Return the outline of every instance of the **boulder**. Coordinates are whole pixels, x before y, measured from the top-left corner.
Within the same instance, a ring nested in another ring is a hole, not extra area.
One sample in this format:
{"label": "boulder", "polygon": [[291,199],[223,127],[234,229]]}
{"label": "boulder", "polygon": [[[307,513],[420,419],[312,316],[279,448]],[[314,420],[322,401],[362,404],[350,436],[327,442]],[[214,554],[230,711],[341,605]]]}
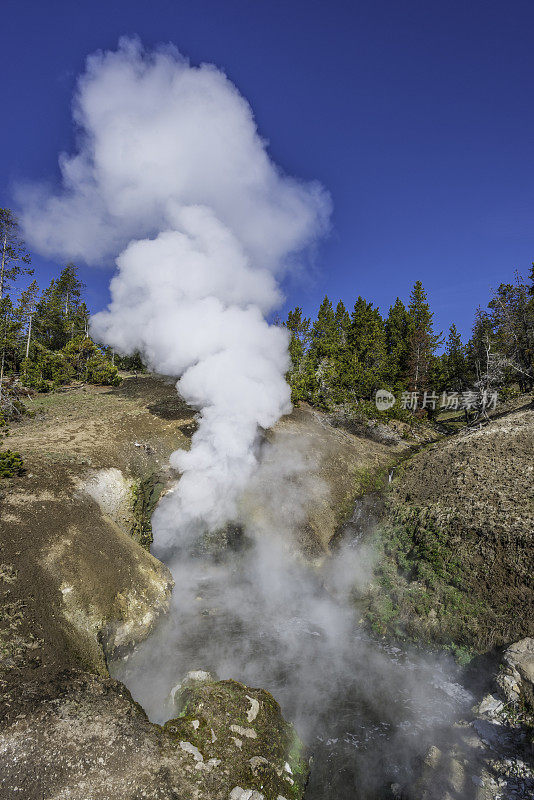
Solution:
{"label": "boulder", "polygon": [[507,702],[516,703],[521,700],[534,711],[534,638],[527,637],[507,647],[503,655],[501,669],[496,679],[500,690]]}
{"label": "boulder", "polygon": [[[147,800],[230,800],[301,800],[307,773],[302,747],[292,728],[282,720],[279,707],[268,693],[228,681],[200,684],[201,692],[188,687],[187,708],[181,718],[170,722],[163,728],[150,722],[122,684],[109,678],[83,673],[67,673],[45,688],[29,683],[21,687],[25,709],[0,729],[0,798],[76,800],[131,800],[138,797]],[[249,721],[256,709],[254,701],[258,703],[257,715]]]}
{"label": "boulder", "polygon": [[309,772],[305,749],[293,727],[284,720],[279,706],[270,693],[262,689],[251,688],[232,680],[217,681],[206,677],[207,673],[191,672],[181,685],[173,690],[173,697],[178,716],[165,724],[164,729],[197,764],[197,770],[216,769],[219,778],[228,788],[228,796],[234,800],[277,800],[281,797],[287,800],[300,800],[303,796]]}

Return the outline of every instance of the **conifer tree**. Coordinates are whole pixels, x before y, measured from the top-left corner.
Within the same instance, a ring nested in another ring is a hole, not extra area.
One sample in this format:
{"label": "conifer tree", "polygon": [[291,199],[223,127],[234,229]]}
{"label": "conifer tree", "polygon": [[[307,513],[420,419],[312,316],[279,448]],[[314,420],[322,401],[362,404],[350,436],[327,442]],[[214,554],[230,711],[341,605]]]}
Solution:
{"label": "conifer tree", "polygon": [[288,374],[287,379],[292,391],[292,402],[309,399],[313,391],[314,375],[308,352],[311,334],[310,329],[310,319],[303,317],[302,308],[298,307],[288,313],[288,317],[284,325],[290,332],[289,353],[291,360],[291,368]]}
{"label": "conifer tree", "polygon": [[20,322],[20,328],[21,332],[24,336],[24,354],[27,359],[32,338],[33,318],[36,308],[39,288],[35,279],[26,290],[22,291],[16,310],[16,315]]}
{"label": "conifer tree", "polygon": [[475,312],[475,319],[472,331],[472,336],[467,347],[467,358],[470,377],[470,383],[480,388],[485,389],[489,388],[492,381],[490,374],[494,372],[491,368],[492,353],[495,345],[491,320],[487,313],[479,305]]}
{"label": "conifer tree", "polygon": [[60,349],[66,345],[69,340],[82,333],[87,334],[87,327],[88,313],[85,304],[81,299],[81,293],[85,287],[78,277],[76,266],[70,262],[61,272],[57,279],[53,279],[43,294],[36,307],[33,324],[41,343],[47,348],[54,351]]}
{"label": "conifer tree", "polygon": [[413,391],[419,392],[430,389],[429,380],[433,364],[434,353],[441,342],[441,335],[435,335],[433,328],[433,314],[430,309],[426,293],[421,282],[417,280],[412,290],[408,310],[410,321],[410,329],[408,355],[408,370],[407,377],[408,387]]}
{"label": "conifer tree", "polygon": [[354,387],[357,397],[371,399],[375,391],[383,386],[387,379],[386,333],[383,320],[378,309],[360,296],[356,301],[351,317],[351,324],[349,340],[352,354],[352,364]]}
{"label": "conifer tree", "polygon": [[44,347],[52,351],[59,350],[66,344],[67,340],[64,311],[64,306],[62,302],[62,298],[56,288],[57,284],[57,280],[53,279],[47,288],[46,288],[37,304],[33,322],[33,326],[39,341]]}
{"label": "conifer tree", "polygon": [[342,301],[340,300],[336,306],[335,315],[335,319],[338,331],[338,335],[341,346],[346,345],[349,343],[351,325],[351,318]]}
{"label": "conifer tree", "polygon": [[16,315],[11,294],[13,284],[21,275],[33,273],[30,267],[31,260],[20,234],[19,226],[16,217],[10,209],[2,208],[0,212],[0,398],[2,394],[3,381],[6,369],[15,367],[16,361],[17,338],[20,330],[20,325]]}
{"label": "conifer tree", "polygon": [[502,284],[498,287],[488,305],[496,349],[501,355],[502,363],[508,374],[510,380],[516,380],[523,391],[534,385],[534,326],[530,309],[529,287],[516,272],[516,279],[514,283]]}
{"label": "conifer tree", "polygon": [[390,307],[388,316],[385,322],[388,382],[392,388],[398,390],[405,387],[408,368],[409,346],[409,341],[411,333],[410,324],[410,317],[403,302],[397,297],[394,305]]}
{"label": "conifer tree", "polygon": [[332,358],[336,355],[340,345],[340,338],[334,310],[331,302],[326,295],[319,309],[317,317],[312,327],[311,351],[314,365],[317,367],[324,358]]}
{"label": "conifer tree", "polygon": [[6,208],[0,208],[0,301],[9,294],[12,283],[23,274],[34,274],[30,267],[31,259],[24,242],[21,237],[18,221],[12,211]]}
{"label": "conifer tree", "polygon": [[442,391],[450,391],[461,392],[466,389],[468,382],[468,375],[466,357],[466,350],[461,341],[461,337],[454,324],[451,324],[449,331],[445,353],[443,357],[443,372]]}
{"label": "conifer tree", "polygon": [[354,375],[351,344],[351,316],[340,299],[336,307],[335,317],[338,339],[338,346],[337,351],[334,357],[335,371],[338,390],[337,394],[338,402],[343,402],[350,398],[354,393]]}
{"label": "conifer tree", "polygon": [[314,372],[314,401],[325,408],[329,408],[341,400],[342,393],[337,372],[337,365],[341,344],[340,334],[334,310],[331,302],[326,295],[319,309],[317,318],[312,326],[310,347],[309,352],[310,364]]}
{"label": "conifer tree", "polygon": [[0,302],[0,402],[2,398],[4,379],[7,372],[15,366],[16,360],[16,355],[20,325],[16,315],[13,305],[9,296],[6,294]]}

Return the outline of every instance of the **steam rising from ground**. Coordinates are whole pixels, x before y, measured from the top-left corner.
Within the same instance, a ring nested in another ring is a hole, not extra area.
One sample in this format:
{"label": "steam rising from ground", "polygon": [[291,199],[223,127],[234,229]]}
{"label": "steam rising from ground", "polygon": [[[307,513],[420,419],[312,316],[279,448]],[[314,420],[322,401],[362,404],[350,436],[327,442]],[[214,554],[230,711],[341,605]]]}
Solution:
{"label": "steam rising from ground", "polygon": [[282,301],[277,279],[301,250],[309,246],[326,230],[330,209],[329,197],[317,183],[304,184],[282,174],[267,156],[265,143],[258,135],[250,107],[226,76],[210,64],[194,68],[170,45],[147,54],[136,39],[122,39],[117,52],[97,53],[89,58],[75,98],[74,118],[78,128],[78,154],[59,158],[64,190],[55,196],[36,186],[21,192],[23,227],[32,245],[42,253],[97,263],[117,256],[118,272],[111,282],[111,305],[92,319],[93,335],[122,353],[141,351],[152,369],[179,378],[178,389],[184,398],[203,412],[190,452],[176,451],[170,463],[183,473],[179,484],[160,506],[155,523],[160,554],[172,548],[179,524],[181,537],[223,524],[236,516],[236,502],[257,465],[255,447],[258,428],[268,428],[290,408],[290,393],[283,377],[288,367],[286,331],[266,323],[265,316]]}
{"label": "steam rising from ground", "polygon": [[[305,525],[310,494],[317,498],[325,489],[308,475],[309,453],[279,438],[267,445],[260,437],[291,405],[284,377],[288,364],[285,330],[268,325],[264,318],[281,300],[277,280],[298,254],[326,230],[330,209],[329,198],[318,184],[302,184],[284,175],[273,165],[257,132],[250,107],[224,75],[212,66],[191,67],[171,46],[146,54],[137,40],[124,39],[116,51],[90,56],[75,99],[74,116],[78,129],[78,154],[60,158],[63,189],[57,196],[35,186],[20,192],[26,238],[43,254],[100,263],[116,257],[118,271],[111,282],[111,305],[93,318],[93,334],[123,354],[139,350],[154,370],[177,377],[180,394],[202,412],[190,452],[177,451],[170,460],[183,475],[153,516],[156,552],[168,561],[176,581],[172,612],[146,644],[117,669],[135,695],[156,720],[173,714],[164,703],[173,685],[190,669],[205,669],[271,689],[309,742],[324,741],[323,756],[314,770],[310,798],[361,798],[408,762],[415,749],[422,753],[434,727],[455,715],[458,689],[433,661],[407,661],[404,665],[370,641],[357,626],[349,596],[354,584],[368,580],[372,558],[361,546],[342,549],[319,576],[294,557],[293,539]],[[209,531],[220,529],[228,520],[241,524],[249,543],[237,552],[200,557],[191,545]],[[366,746],[365,762],[354,772],[355,759]],[[336,600],[324,590],[325,583],[336,588]],[[341,765],[338,747],[349,749]]]}
{"label": "steam rising from ground", "polygon": [[[224,549],[224,542],[210,540],[206,548],[192,552],[185,540],[168,561],[175,581],[171,611],[145,643],[121,661],[111,665],[113,675],[123,681],[153,720],[162,722],[176,715],[171,691],[190,670],[208,670],[222,679],[231,678],[270,690],[315,755],[307,796],[312,800],[362,800],[392,796],[387,789],[395,782],[409,793],[417,772],[417,763],[457,717],[471,698],[456,682],[454,669],[437,656],[405,653],[372,640],[358,624],[353,593],[364,590],[372,575],[373,551],[348,530],[346,540],[323,565],[313,568],[298,556],[296,542],[312,503],[328,491],[314,475],[313,455],[303,443],[295,453],[294,439],[277,430],[271,442],[262,444],[259,465],[239,505],[238,518],[247,536],[236,549]],[[365,529],[365,521],[359,520],[359,530]]]}

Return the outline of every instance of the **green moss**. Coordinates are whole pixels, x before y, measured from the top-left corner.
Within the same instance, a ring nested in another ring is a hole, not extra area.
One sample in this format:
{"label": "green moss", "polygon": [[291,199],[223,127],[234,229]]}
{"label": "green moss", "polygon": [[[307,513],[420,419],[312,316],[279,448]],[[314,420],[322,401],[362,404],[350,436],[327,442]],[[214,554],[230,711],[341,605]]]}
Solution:
{"label": "green moss", "polygon": [[154,509],[161,495],[163,489],[163,485],[156,475],[152,475],[139,482],[134,484],[132,488],[132,504],[134,521],[130,532],[133,538],[147,550],[150,551],[150,547],[153,541],[151,518]]}
{"label": "green moss", "polygon": [[388,475],[391,465],[376,468],[366,468],[362,469],[357,473],[356,478],[358,496],[383,491],[388,484]]}

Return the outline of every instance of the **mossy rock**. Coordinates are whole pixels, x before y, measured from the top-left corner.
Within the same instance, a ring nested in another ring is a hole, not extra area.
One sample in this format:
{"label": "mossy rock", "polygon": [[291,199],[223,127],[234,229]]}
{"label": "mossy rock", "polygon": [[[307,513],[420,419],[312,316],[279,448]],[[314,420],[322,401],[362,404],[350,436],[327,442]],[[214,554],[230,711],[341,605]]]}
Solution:
{"label": "mossy rock", "polygon": [[251,688],[233,680],[216,681],[208,680],[187,682],[173,694],[178,717],[165,723],[165,730],[180,742],[180,748],[190,751],[200,764],[205,764],[208,769],[216,768],[219,778],[224,777],[230,797],[248,796],[247,792],[257,792],[266,800],[301,800],[309,775],[308,761],[304,747],[293,727],[283,719],[279,705],[270,693],[262,689]]}
{"label": "mossy rock", "polygon": [[164,484],[159,479],[158,475],[153,474],[133,485],[132,492],[133,523],[130,531],[133,538],[137,542],[149,552],[153,539],[151,516],[164,488]]}

